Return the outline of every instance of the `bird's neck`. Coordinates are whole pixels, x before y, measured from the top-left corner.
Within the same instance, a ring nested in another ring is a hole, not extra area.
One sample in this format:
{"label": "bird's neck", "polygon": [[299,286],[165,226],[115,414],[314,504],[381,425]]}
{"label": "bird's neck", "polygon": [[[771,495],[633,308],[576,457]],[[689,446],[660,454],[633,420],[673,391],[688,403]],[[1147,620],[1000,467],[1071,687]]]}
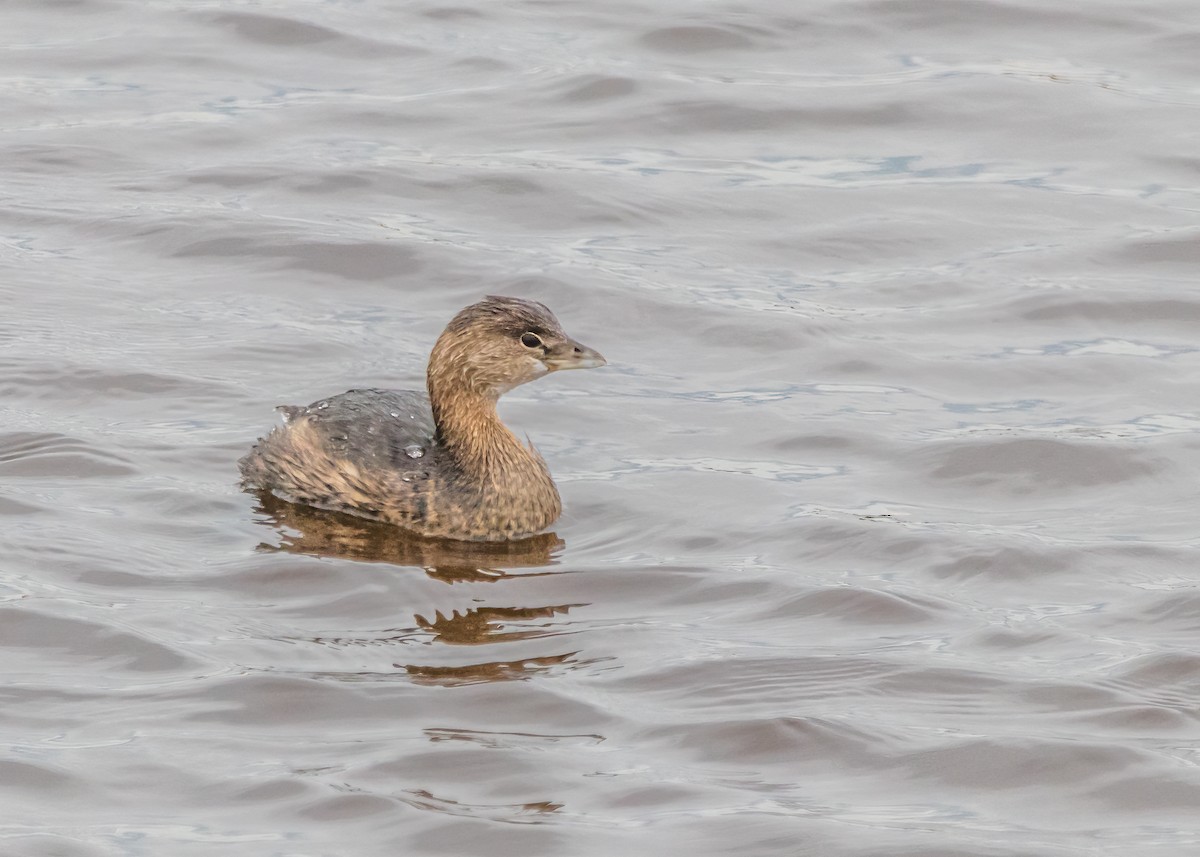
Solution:
{"label": "bird's neck", "polygon": [[431,374],[428,385],[431,404],[439,444],[453,459],[463,473],[486,482],[498,481],[503,477],[528,471],[532,462],[539,471],[544,467],[540,458],[516,437],[500,419],[496,410],[498,396],[457,388],[448,389]]}
{"label": "bird's neck", "polygon": [[461,375],[454,372],[455,363],[439,360],[442,355],[436,347],[426,378],[440,452],[449,458],[458,474],[460,487],[477,501],[476,512],[489,532],[524,535],[542,530],[561,514],[561,500],[545,462],[533,448],[522,443],[501,421],[496,411],[499,391],[473,387]]}

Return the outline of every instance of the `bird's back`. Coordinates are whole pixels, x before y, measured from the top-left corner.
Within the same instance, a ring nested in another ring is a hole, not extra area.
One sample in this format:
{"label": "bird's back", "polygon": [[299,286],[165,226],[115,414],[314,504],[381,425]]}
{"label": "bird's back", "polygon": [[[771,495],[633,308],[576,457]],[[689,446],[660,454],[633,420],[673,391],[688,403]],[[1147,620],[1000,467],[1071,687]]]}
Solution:
{"label": "bird's back", "polygon": [[238,464],[246,483],[292,501],[405,523],[422,517],[425,511],[422,496],[442,456],[434,440],[435,429],[428,396],[424,392],[403,390],[356,389],[303,406],[280,406],[285,421],[260,440]]}

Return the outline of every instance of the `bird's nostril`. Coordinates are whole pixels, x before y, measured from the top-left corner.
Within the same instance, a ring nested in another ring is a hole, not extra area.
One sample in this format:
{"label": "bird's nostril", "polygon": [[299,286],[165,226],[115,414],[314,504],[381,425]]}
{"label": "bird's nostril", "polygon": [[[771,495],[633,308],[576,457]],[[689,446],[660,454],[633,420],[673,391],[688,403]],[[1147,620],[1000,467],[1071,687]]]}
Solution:
{"label": "bird's nostril", "polygon": [[574,349],[574,353],[577,354],[582,354],[582,350],[579,346],[575,346]]}

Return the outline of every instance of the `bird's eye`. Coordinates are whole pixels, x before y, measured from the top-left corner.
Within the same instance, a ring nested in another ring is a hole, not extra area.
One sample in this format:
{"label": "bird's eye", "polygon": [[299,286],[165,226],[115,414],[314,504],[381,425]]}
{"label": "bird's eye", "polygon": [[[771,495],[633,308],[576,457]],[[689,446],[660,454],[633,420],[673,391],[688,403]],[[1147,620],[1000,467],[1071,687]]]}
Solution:
{"label": "bird's eye", "polygon": [[522,345],[528,348],[537,348],[542,347],[543,343],[540,337],[535,334],[530,332],[526,332],[519,338]]}

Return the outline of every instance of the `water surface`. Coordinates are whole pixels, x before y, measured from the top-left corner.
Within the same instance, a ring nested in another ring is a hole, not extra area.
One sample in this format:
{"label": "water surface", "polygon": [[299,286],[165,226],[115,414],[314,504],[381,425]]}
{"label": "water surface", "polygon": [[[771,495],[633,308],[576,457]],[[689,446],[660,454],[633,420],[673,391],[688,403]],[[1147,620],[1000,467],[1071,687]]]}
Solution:
{"label": "water surface", "polygon": [[[1175,857],[1200,853],[1200,601],[1195,504],[1198,466],[1200,15],[1192,3],[840,2],[236,2],[11,0],[3,9],[0,229],[0,664],[0,852],[6,855],[804,855],[827,857]],[[427,349],[454,311],[488,292],[541,299],[611,366],[523,386],[504,401],[504,417],[538,444],[559,480],[567,511],[551,536],[502,550],[416,543],[384,528],[262,500],[238,490],[235,462],[284,403],[303,404],[353,386],[420,386]]]}

